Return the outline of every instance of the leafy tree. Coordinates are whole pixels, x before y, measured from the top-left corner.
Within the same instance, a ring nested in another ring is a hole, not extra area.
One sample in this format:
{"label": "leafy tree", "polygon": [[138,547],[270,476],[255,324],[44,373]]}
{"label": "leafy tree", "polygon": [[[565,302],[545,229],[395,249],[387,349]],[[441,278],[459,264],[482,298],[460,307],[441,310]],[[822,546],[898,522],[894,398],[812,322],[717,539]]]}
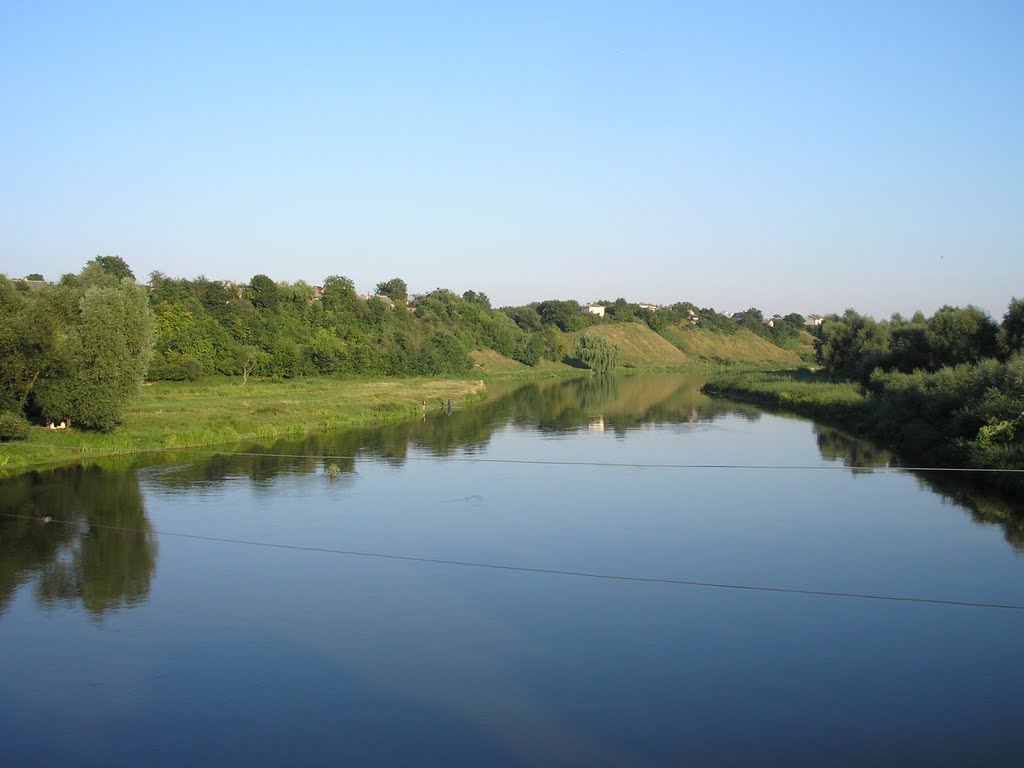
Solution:
{"label": "leafy tree", "polygon": [[0,275],[0,410],[23,411],[38,380],[51,363],[54,347],[66,333],[65,328],[73,323],[77,310],[78,291],[64,286],[48,286],[40,291],[32,291],[26,294],[19,292],[9,280]]}
{"label": "leafy tree", "polygon": [[575,356],[589,368],[598,374],[607,374],[614,370],[618,360],[618,347],[608,342],[600,336],[589,333],[581,336],[575,351]]}
{"label": "leafy tree", "polygon": [[1024,299],[1012,298],[1002,321],[998,334],[999,347],[1005,357],[1009,357],[1013,353],[1024,349]]}
{"label": "leafy tree", "polygon": [[136,278],[133,272],[128,265],[120,256],[98,256],[88,262],[82,272],[81,277],[88,282],[95,281],[99,276],[111,278],[118,283],[126,279],[134,283]]}
{"label": "leafy tree", "polygon": [[536,366],[540,361],[544,355],[545,347],[545,341],[543,335],[539,333],[529,333],[520,338],[512,358],[530,366]]}
{"label": "leafy tree", "polygon": [[348,364],[346,344],[336,334],[334,328],[322,328],[317,330],[313,336],[307,349],[308,354],[313,365],[318,372],[327,374],[345,371]]}
{"label": "leafy tree", "polygon": [[761,310],[752,307],[741,313],[742,317],[739,321],[739,325],[746,328],[759,335],[767,335],[766,327],[763,322],[763,314]]}
{"label": "leafy tree", "polygon": [[477,304],[486,309],[491,309],[491,303],[489,298],[485,293],[469,290],[463,293],[462,299],[470,303]]}
{"label": "leafy tree", "polygon": [[831,315],[824,320],[820,328],[820,334],[815,343],[818,360],[829,373],[855,378],[866,381],[872,370],[884,360],[889,348],[889,330],[887,325],[881,324],[869,317],[861,315],[852,309],[847,309],[843,316]]}
{"label": "leafy tree", "polygon": [[354,317],[357,308],[358,298],[352,280],[343,276],[333,275],[324,279],[322,302],[326,311],[336,317],[347,316]]}
{"label": "leafy tree", "polygon": [[806,320],[804,316],[798,313],[790,313],[783,317],[783,321],[794,329],[799,330],[805,329]]}
{"label": "leafy tree", "polygon": [[390,280],[382,282],[377,284],[375,292],[379,295],[389,296],[397,305],[404,305],[408,299],[408,290],[407,285],[403,279],[397,277]]}
{"label": "leafy tree", "polygon": [[276,283],[266,275],[262,274],[258,274],[251,278],[249,285],[249,293],[251,302],[257,309],[270,310],[276,309],[278,300],[278,287]]}
{"label": "leafy tree", "polygon": [[503,310],[516,324],[519,328],[525,331],[535,331],[540,329],[542,324],[542,320],[535,305],[527,305],[520,307],[510,307]]}
{"label": "leafy tree", "polygon": [[933,367],[937,368],[948,365],[956,365],[967,362],[975,362],[983,358],[994,356],[996,349],[996,339],[998,328],[987,313],[977,307],[969,305],[963,308],[944,306],[929,319],[927,325],[927,337],[933,353]]}
{"label": "leafy tree", "polygon": [[39,273],[32,273],[27,275],[25,279],[29,281],[44,281],[43,275]]}
{"label": "leafy tree", "polygon": [[618,322],[630,322],[636,320],[636,313],[639,309],[638,305],[629,303],[625,299],[620,297],[606,307],[606,315]]}
{"label": "leafy tree", "polygon": [[121,422],[130,403],[138,394],[153,351],[154,323],[144,291],[127,280],[117,285],[90,286],[81,295],[75,320],[56,340],[46,368],[32,393],[44,416],[52,420],[64,420],[85,427],[109,430]]}
{"label": "leafy tree", "polygon": [[580,312],[580,305],[574,300],[548,300],[539,303],[536,308],[543,324],[556,326],[564,332],[573,332],[587,327],[588,321]]}
{"label": "leafy tree", "polygon": [[904,321],[897,323],[891,321],[891,339],[888,353],[882,366],[885,370],[897,370],[905,373],[909,373],[915,370],[925,370],[929,369],[933,357],[931,345],[928,338],[928,326],[926,322],[913,322]]}

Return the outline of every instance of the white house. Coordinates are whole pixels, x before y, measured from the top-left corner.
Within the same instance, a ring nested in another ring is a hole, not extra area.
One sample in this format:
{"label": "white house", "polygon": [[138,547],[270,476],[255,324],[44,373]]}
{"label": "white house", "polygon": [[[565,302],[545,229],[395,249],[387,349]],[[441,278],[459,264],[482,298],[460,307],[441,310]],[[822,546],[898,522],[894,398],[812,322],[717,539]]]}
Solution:
{"label": "white house", "polygon": [[595,315],[600,317],[604,317],[606,308],[604,305],[592,304],[588,304],[580,307],[580,312],[587,314]]}

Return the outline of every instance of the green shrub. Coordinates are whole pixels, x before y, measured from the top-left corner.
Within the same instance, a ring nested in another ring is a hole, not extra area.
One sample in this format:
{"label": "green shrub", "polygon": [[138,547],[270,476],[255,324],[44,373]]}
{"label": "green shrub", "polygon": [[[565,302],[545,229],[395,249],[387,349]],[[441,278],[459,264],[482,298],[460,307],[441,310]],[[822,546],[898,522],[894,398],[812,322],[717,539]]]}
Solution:
{"label": "green shrub", "polygon": [[11,412],[0,412],[0,442],[16,440],[23,440],[28,436],[29,425],[21,415]]}

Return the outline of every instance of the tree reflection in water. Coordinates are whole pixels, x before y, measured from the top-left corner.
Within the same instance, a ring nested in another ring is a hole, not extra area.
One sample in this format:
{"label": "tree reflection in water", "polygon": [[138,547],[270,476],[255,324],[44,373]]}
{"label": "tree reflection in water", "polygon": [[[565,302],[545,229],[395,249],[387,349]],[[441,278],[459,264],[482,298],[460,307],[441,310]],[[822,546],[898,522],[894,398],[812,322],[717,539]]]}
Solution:
{"label": "tree reflection in water", "polygon": [[[967,510],[975,522],[998,525],[1003,529],[1005,539],[1015,550],[1024,552],[1024,506],[1019,499],[1010,498],[991,489],[971,482],[970,473],[914,471],[913,474],[921,487],[938,494],[958,506]],[[870,442],[825,425],[815,424],[814,428],[821,457],[829,460],[840,461],[854,473],[867,472],[874,467],[897,467],[902,464],[895,454]]]}
{"label": "tree reflection in water", "polygon": [[147,599],[157,560],[157,543],[144,510],[143,500],[135,473],[128,471],[109,471],[93,466],[22,475],[4,482],[0,498],[0,512],[22,516],[18,518],[0,516],[0,612],[5,612],[17,588],[32,581],[37,599],[46,607],[80,605],[98,620],[107,611],[136,605]]}
{"label": "tree reflection in water", "polygon": [[[147,599],[157,559],[157,543],[147,517],[135,469],[145,466],[165,465],[146,479],[166,490],[194,491],[233,478],[247,478],[256,489],[269,489],[276,476],[322,473],[329,464],[337,465],[341,483],[355,477],[356,457],[373,457],[401,465],[412,451],[437,456],[481,453],[496,432],[510,425],[552,433],[601,428],[622,436],[649,423],[668,424],[710,421],[726,414],[756,421],[764,413],[755,407],[701,395],[702,375],[660,374],[622,377],[592,377],[493,386],[490,401],[447,415],[436,408],[422,420],[238,447],[236,454],[220,449],[213,455],[186,452],[156,455],[16,477],[0,484],[0,512],[23,517],[0,517],[0,614],[7,610],[19,586],[33,582],[35,596],[44,606],[81,605],[97,620],[110,610],[136,605]],[[1009,544],[1024,552],[1024,510],[1020,502],[977,489],[960,476],[936,473],[915,473],[920,483],[966,509],[976,521],[1001,525]],[[827,426],[814,425],[820,455],[826,460],[840,461],[854,473],[874,467],[899,466],[899,458],[885,449]],[[41,523],[48,515],[55,522]]]}

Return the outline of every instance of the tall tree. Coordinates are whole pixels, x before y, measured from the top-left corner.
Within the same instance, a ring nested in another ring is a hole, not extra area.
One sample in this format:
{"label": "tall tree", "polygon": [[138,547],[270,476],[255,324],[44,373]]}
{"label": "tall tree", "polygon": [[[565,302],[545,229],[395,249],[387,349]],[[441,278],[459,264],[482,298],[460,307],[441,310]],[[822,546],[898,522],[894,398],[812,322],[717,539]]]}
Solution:
{"label": "tall tree", "polygon": [[995,356],[996,348],[996,337],[998,328],[986,311],[974,306],[962,307],[943,306],[927,322],[927,337],[934,355],[933,366],[937,368],[948,365],[956,365],[967,362],[975,362],[983,358]]}
{"label": "tall tree", "polygon": [[1024,299],[1012,298],[1002,321],[998,337],[1000,348],[1004,355],[1008,356],[1024,349]]}
{"label": "tall tree", "polygon": [[353,282],[347,277],[336,275],[331,275],[324,280],[322,301],[326,310],[338,316],[353,316],[357,307],[358,299]]}
{"label": "tall tree", "polygon": [[250,298],[253,305],[259,309],[270,310],[276,309],[278,298],[278,287],[274,281],[266,275],[259,274],[252,277],[250,281],[249,288]]}
{"label": "tall tree", "polygon": [[543,323],[547,325],[554,325],[564,332],[571,332],[585,328],[588,323],[587,318],[581,314],[579,304],[573,300],[546,300],[538,304],[536,309]]}
{"label": "tall tree", "polygon": [[408,290],[407,285],[403,279],[397,277],[377,284],[375,292],[379,295],[389,296],[396,304],[401,305],[405,304],[408,298]]}
{"label": "tall tree", "polygon": [[618,361],[618,347],[610,343],[603,338],[588,332],[580,337],[576,350],[576,357],[597,374],[608,374],[614,369]]}
{"label": "tall tree", "polygon": [[153,351],[154,323],[145,292],[127,280],[119,284],[86,287],[81,295],[73,325],[66,328],[55,341],[47,366],[34,390],[35,401],[47,418],[72,422],[79,426],[108,430],[121,423],[129,405],[138,394]]}
{"label": "tall tree", "polygon": [[119,256],[104,255],[95,257],[87,263],[81,274],[83,279],[89,280],[101,276],[110,278],[117,283],[125,279],[135,282],[135,275],[126,262]]}

